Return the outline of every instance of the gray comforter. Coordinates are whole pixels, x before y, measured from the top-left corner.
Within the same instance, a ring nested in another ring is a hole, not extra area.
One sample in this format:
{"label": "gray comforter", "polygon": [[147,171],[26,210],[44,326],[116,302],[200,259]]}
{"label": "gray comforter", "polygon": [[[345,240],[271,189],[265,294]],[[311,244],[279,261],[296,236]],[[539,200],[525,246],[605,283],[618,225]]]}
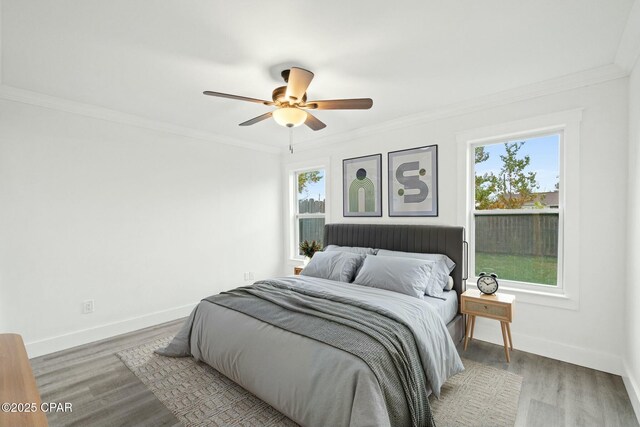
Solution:
{"label": "gray comforter", "polygon": [[[424,378],[437,396],[442,384],[447,378],[463,369],[462,365],[445,325],[433,309],[421,300],[389,291],[306,277],[289,277],[266,283],[258,283],[203,300],[194,311],[183,329],[161,354],[176,356],[190,355],[209,364],[301,424],[310,425],[428,425],[431,421]],[[370,353],[384,356],[383,361],[368,354],[366,347],[379,349]],[[334,322],[335,327],[327,327],[327,322]],[[396,352],[394,346],[405,349]],[[361,321],[369,316],[371,322]],[[369,342],[375,336],[375,345]]]}

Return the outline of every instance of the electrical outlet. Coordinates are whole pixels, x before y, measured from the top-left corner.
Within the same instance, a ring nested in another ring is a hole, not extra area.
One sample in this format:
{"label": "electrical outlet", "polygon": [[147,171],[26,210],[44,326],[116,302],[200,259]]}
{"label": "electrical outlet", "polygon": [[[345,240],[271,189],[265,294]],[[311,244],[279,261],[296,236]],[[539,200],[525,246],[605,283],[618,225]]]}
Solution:
{"label": "electrical outlet", "polygon": [[83,303],[82,310],[83,314],[87,314],[95,312],[94,311],[94,300],[90,299],[92,300],[87,300],[83,301]]}
{"label": "electrical outlet", "polygon": [[254,280],[254,274],[253,272],[249,272],[249,278],[250,282],[252,280]]}
{"label": "electrical outlet", "polygon": [[252,272],[245,272],[244,275],[244,279],[245,281],[249,281],[254,280],[254,273]]}

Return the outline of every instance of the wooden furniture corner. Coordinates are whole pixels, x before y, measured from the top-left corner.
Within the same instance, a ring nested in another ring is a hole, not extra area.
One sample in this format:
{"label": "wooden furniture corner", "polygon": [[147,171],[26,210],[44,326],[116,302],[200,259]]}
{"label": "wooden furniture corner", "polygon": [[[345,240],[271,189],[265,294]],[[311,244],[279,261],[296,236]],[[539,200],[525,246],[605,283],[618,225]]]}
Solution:
{"label": "wooden furniture corner", "polygon": [[302,271],[304,268],[305,267],[297,266],[295,267],[294,268],[294,274],[296,275],[300,275]]}
{"label": "wooden furniture corner", "polygon": [[[15,334],[0,334],[0,403],[9,405],[9,411],[0,410],[0,427],[19,427],[24,426],[39,427],[48,425],[46,414],[41,411],[41,399],[21,335]],[[11,404],[31,405],[27,412],[24,407],[20,408],[11,408]],[[15,413],[12,409],[16,409]]]}
{"label": "wooden furniture corner", "polygon": [[510,363],[510,350],[513,350],[513,346],[510,327],[513,317],[513,311],[515,296],[507,294],[499,293],[488,295],[482,294],[478,289],[470,289],[461,294],[461,312],[467,315],[464,350],[466,350],[469,341],[473,339],[473,335],[475,326],[475,320],[477,316],[483,317],[500,321],[501,325],[505,354],[507,362]]}

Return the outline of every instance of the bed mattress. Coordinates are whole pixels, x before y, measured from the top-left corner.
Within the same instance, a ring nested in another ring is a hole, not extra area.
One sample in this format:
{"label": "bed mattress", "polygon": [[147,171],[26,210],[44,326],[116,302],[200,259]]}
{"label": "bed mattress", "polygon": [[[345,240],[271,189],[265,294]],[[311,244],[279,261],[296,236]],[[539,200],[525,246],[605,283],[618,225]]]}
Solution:
{"label": "bed mattress", "polygon": [[458,300],[457,293],[453,290],[449,291],[445,291],[443,297],[446,299],[435,298],[425,295],[423,299],[426,303],[433,307],[444,322],[446,324],[453,320],[457,314],[458,310]]}

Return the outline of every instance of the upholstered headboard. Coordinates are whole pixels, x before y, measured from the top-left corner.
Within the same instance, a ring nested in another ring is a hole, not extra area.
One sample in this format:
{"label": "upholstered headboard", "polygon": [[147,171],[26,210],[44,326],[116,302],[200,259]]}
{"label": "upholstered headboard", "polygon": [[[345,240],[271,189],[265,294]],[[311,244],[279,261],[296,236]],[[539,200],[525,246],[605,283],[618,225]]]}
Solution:
{"label": "upholstered headboard", "polygon": [[454,288],[459,295],[465,291],[467,270],[465,255],[465,231],[463,227],[453,226],[372,224],[326,224],[324,230],[324,246],[330,245],[366,247],[408,252],[433,253],[445,254],[455,262],[456,266],[452,274],[454,281]]}

